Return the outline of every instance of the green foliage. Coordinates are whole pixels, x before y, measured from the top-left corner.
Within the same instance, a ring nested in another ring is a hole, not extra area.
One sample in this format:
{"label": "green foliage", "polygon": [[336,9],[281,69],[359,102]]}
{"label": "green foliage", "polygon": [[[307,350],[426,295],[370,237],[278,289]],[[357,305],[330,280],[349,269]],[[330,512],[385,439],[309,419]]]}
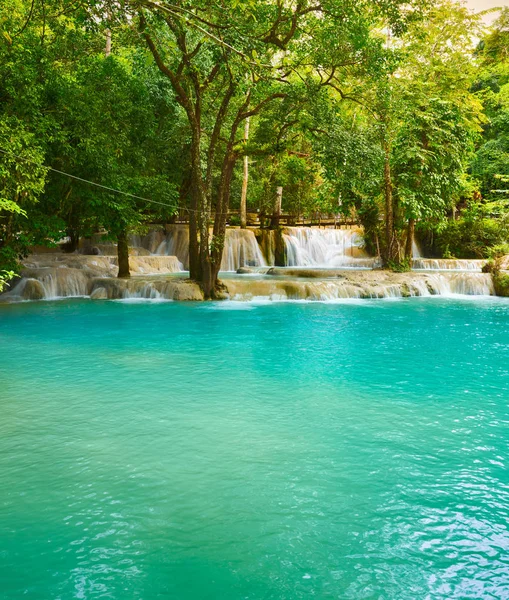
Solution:
{"label": "green foliage", "polygon": [[10,280],[15,276],[15,272],[13,271],[2,270],[1,272],[0,270],[0,292],[4,291]]}
{"label": "green foliage", "polygon": [[[227,0],[172,4],[127,2],[107,7],[95,2],[69,5],[61,0],[5,0],[0,23],[0,150],[0,219],[0,268],[12,270],[33,245],[51,245],[68,235],[72,251],[81,238],[104,228],[113,239],[126,230],[139,231],[150,221],[167,222],[179,208],[189,209],[196,233],[196,252],[206,267],[225,241],[221,227],[211,246],[204,232],[240,203],[243,155],[249,155],[248,209],[272,214],[277,186],[283,186],[283,212],[303,216],[325,213],[358,218],[364,227],[367,251],[375,254],[387,247],[401,248],[409,219],[413,219],[420,234],[434,237],[433,252],[451,256],[484,257],[502,252],[508,239],[506,220],[509,203],[509,10],[504,11],[490,34],[482,33],[480,21],[459,4],[448,0],[389,0],[273,2]],[[43,165],[128,193],[124,196],[48,170]],[[105,29],[112,31],[112,53],[105,56]],[[243,143],[243,124],[249,115],[251,126],[249,142]],[[390,256],[392,268],[408,268],[400,256]],[[483,39],[472,56],[472,40]],[[459,209],[460,220],[449,219]]]}
{"label": "green foliage", "polygon": [[509,238],[509,223],[507,219],[502,220],[474,217],[448,221],[445,227],[436,238],[435,247],[438,254],[445,257],[464,258],[488,258],[503,249]]}
{"label": "green foliage", "polygon": [[462,107],[452,101],[435,98],[429,98],[425,104],[421,104],[400,127],[394,144],[393,167],[395,184],[400,204],[406,218],[412,218],[427,222],[435,222],[443,220],[459,199],[470,192],[465,175],[469,157],[473,151],[476,132],[475,126],[467,127]]}
{"label": "green foliage", "polygon": [[412,267],[411,259],[407,258],[403,258],[398,261],[394,261],[390,260],[388,261],[387,266],[390,270],[397,273],[401,273],[410,271]]}
{"label": "green foliage", "polygon": [[38,146],[34,135],[28,131],[22,122],[14,117],[0,115],[0,270],[15,270],[18,265],[18,257],[26,255],[27,246],[23,231],[27,221],[27,213],[37,201],[44,189],[46,175],[47,171],[42,165],[43,156]]}
{"label": "green foliage", "polygon": [[408,220],[415,219],[432,227],[445,220],[449,212],[463,196],[473,193],[466,172],[476,139],[480,131],[481,104],[469,90],[475,66],[464,59],[472,48],[472,32],[477,31],[477,20],[465,8],[446,0],[431,3],[415,3],[418,10],[393,43],[380,39],[387,43],[366,62],[355,67],[338,91],[344,107],[340,105],[342,124],[333,134],[335,139],[324,154],[328,164],[327,175],[335,183],[343,181],[341,193],[342,200],[356,207],[358,213],[379,214],[384,220],[384,235],[371,225],[372,236],[381,242],[382,249],[392,263],[400,263],[397,249],[402,247]]}
{"label": "green foliage", "polygon": [[[148,220],[169,219],[175,211],[185,166],[182,160],[185,156],[180,139],[185,140],[178,111],[171,88],[153,64],[147,61],[147,53],[137,37],[132,37],[128,27],[116,27],[114,43],[118,45],[115,53],[105,58],[101,15],[94,13],[92,6],[63,7],[59,1],[52,0],[44,5],[16,0],[8,0],[11,11],[0,23],[3,33],[0,43],[0,147],[9,154],[0,153],[0,264],[11,267],[35,245],[53,245],[64,236],[70,236],[73,250],[80,239],[104,227],[114,236],[127,227],[135,229]],[[43,163],[60,171],[138,196],[153,199],[157,203],[150,203],[125,195],[116,194],[42,167]]]}
{"label": "green foliage", "polygon": [[509,275],[501,272],[497,270],[492,273],[493,280],[496,296],[509,297]]}
{"label": "green foliage", "polygon": [[509,47],[509,37],[507,31],[509,11],[505,9],[489,34],[482,39],[476,51],[479,68],[475,74],[471,90],[482,103],[484,114],[482,136],[471,162],[470,170],[473,182],[477,184],[479,193],[473,185],[465,195],[470,198],[466,204],[460,205],[461,216],[459,220],[449,221],[444,228],[438,228],[434,244],[436,251],[444,256],[452,255],[461,258],[481,258],[496,257],[508,251],[509,231],[509,93],[509,63],[507,51]]}

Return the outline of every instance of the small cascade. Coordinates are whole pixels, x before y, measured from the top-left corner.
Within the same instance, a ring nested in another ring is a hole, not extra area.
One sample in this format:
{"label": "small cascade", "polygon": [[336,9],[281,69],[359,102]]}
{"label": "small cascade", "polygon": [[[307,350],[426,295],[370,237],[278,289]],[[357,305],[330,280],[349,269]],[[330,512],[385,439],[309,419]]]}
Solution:
{"label": "small cascade", "polygon": [[414,258],[412,262],[412,268],[419,270],[434,270],[445,271],[449,270],[479,272],[482,268],[486,261],[485,260],[467,259],[441,259],[419,258]]}
{"label": "small cascade", "polygon": [[[129,259],[131,274],[136,275],[177,273],[183,270],[183,266],[176,256],[171,255],[167,256],[153,255],[151,256],[130,256]],[[112,257],[112,264],[118,265],[118,257]]]}
{"label": "small cascade", "polygon": [[154,254],[159,255],[167,255],[176,256],[186,270],[189,268],[189,230],[187,225],[168,225],[166,231],[156,248],[154,250]]}
{"label": "small cascade", "polygon": [[129,246],[136,248],[143,248],[152,254],[158,254],[157,250],[164,241],[166,236],[162,228],[153,228],[145,235],[141,235],[133,234],[129,235]]}
{"label": "small cascade", "polygon": [[[241,267],[267,266],[253,231],[238,229],[227,229],[221,267],[221,271],[235,271]],[[189,233],[187,225],[171,225],[167,227],[168,232],[155,250],[157,255],[172,255],[177,257],[185,269],[189,269]]]}
{"label": "small cascade", "polygon": [[158,300],[165,299],[164,295],[154,287],[154,285],[150,283],[147,283],[133,290],[126,287],[123,291],[123,299],[145,299]]}
{"label": "small cascade", "polygon": [[264,258],[267,265],[275,265],[276,251],[276,231],[274,230],[261,229],[257,231],[256,236],[262,255]]}
{"label": "small cascade", "polygon": [[416,241],[415,238],[412,243],[412,255],[413,259],[421,258],[422,256],[419,246]]}
{"label": "small cascade", "polygon": [[252,230],[244,229],[227,229],[226,234],[221,266],[221,271],[235,271],[242,267],[256,267],[267,266],[255,236]]}
{"label": "small cascade", "polygon": [[489,274],[477,273],[439,273],[431,274],[427,277],[428,287],[434,294],[443,296],[458,295],[476,296],[483,295],[493,295],[495,294],[492,278]]}
{"label": "small cascade", "polygon": [[267,278],[256,280],[224,280],[232,300],[245,301],[256,300],[283,301],[287,300],[316,301],[336,301],[342,299],[360,299],[444,296],[480,296],[493,295],[494,291],[491,276],[487,274],[475,273],[460,273],[408,274],[390,275],[370,271],[369,276],[341,276],[336,279],[321,279],[303,278],[294,280],[274,279]]}
{"label": "small cascade", "polygon": [[[315,266],[330,267],[355,266],[356,260],[361,258],[366,259],[366,255],[362,248],[363,239],[359,229],[339,229],[327,228],[323,229],[303,227],[288,227],[283,230],[283,238],[286,246],[287,266]],[[369,265],[373,267],[374,258]]]}
{"label": "small cascade", "polygon": [[89,285],[90,279],[87,273],[81,269],[69,268],[46,268],[30,270],[26,275],[6,296],[16,298],[36,300],[45,299],[52,299],[64,297],[81,297],[89,295]]}
{"label": "small cascade", "polygon": [[[188,245],[189,239],[187,226],[179,225],[168,225],[169,234],[165,232],[160,226],[149,230],[146,235],[133,234],[129,235],[129,250],[131,270],[133,274],[170,273],[184,270],[184,263],[187,269],[188,255]],[[100,240],[91,247],[114,265],[118,264],[116,244],[100,242]],[[91,239],[92,244],[96,241],[96,236]]]}
{"label": "small cascade", "polygon": [[203,300],[203,294],[199,286],[195,283],[186,280],[171,278],[172,279],[156,278],[153,279],[137,277],[136,278],[126,279],[103,278],[94,280],[90,297],[94,300],[104,300],[108,299],[113,300],[143,299],[156,301],[161,300],[171,300],[192,301]]}
{"label": "small cascade", "polygon": [[[32,255],[25,262],[26,267],[23,273],[23,277],[13,288],[4,295],[5,299],[18,300],[34,300],[89,296],[93,287],[93,281],[99,278],[116,278],[118,270],[116,256],[90,256],[75,254],[70,255],[54,254]],[[175,256],[157,256],[130,256],[130,266],[132,275],[155,275],[175,273],[182,271],[182,265]]]}

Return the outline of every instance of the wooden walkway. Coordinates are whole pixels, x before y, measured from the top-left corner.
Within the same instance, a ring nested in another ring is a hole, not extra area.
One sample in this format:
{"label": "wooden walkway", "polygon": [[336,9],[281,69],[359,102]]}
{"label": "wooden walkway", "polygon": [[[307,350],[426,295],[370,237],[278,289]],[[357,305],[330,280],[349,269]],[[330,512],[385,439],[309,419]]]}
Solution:
{"label": "wooden walkway", "polygon": [[[359,222],[356,218],[333,215],[314,214],[307,218],[300,216],[289,214],[282,214],[278,217],[271,215],[266,215],[255,213],[248,213],[247,218],[247,223],[248,227],[261,228],[268,228],[276,223],[282,226],[309,227],[331,227],[338,228],[348,226],[358,226]],[[174,224],[187,224],[189,220],[188,212],[182,211],[170,222]],[[227,225],[236,226],[240,225],[238,211],[230,211],[227,221]]]}

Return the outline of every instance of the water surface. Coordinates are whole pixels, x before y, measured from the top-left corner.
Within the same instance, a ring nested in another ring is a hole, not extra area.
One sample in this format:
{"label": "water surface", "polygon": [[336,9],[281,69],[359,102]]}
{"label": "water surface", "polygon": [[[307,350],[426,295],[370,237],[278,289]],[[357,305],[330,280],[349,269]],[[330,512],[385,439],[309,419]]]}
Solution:
{"label": "water surface", "polygon": [[447,300],[432,298],[394,301],[351,301],[338,304],[300,303],[257,305],[246,303],[207,304],[95,302],[82,300],[0,305],[0,597],[8,599],[167,599],[200,600],[335,598],[387,600],[509,598],[509,475],[507,470],[509,409],[509,302],[499,299]]}

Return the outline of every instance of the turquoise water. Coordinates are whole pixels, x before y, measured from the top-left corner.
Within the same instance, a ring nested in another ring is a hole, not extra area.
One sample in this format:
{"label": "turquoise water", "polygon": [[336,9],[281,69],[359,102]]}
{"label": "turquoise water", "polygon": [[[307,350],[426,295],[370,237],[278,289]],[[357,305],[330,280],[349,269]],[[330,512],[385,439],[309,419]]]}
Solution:
{"label": "turquoise water", "polygon": [[409,600],[426,599],[509,598],[509,474],[507,469],[509,409],[509,302],[498,299],[366,301],[337,304],[136,304],[83,301],[27,303],[0,307],[0,597],[8,599],[296,599],[313,598]]}

